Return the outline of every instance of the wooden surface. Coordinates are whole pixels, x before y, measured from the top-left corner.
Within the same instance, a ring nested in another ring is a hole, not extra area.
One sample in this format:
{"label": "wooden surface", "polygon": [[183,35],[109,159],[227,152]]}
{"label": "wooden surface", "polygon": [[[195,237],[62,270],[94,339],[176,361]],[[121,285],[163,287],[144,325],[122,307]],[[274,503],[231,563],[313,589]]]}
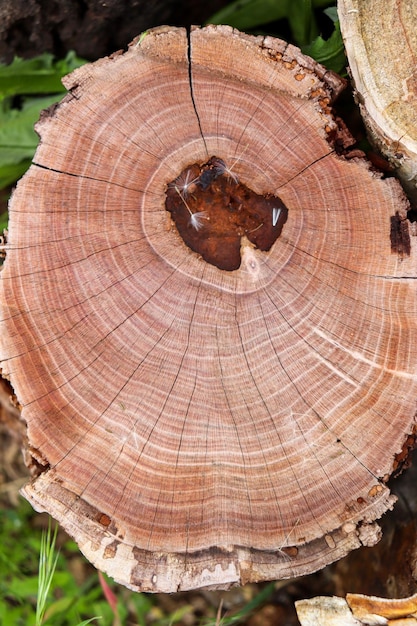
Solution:
{"label": "wooden surface", "polygon": [[357,594],[347,594],[346,600],[335,596],[331,597],[325,596],[296,601],[297,614],[302,626],[368,626],[372,625],[401,626],[417,626],[417,596],[413,595],[407,598],[395,599],[382,598]]}
{"label": "wooden surface", "polygon": [[380,0],[339,0],[338,7],[341,28],[359,106],[371,140],[376,146],[389,160],[394,167],[415,208],[417,204],[417,6],[416,1]]}
{"label": "wooden surface", "polygon": [[[3,372],[11,379],[28,425],[28,437],[38,476],[23,492],[37,509],[49,511],[73,535],[90,561],[122,583],[136,590],[171,591],[200,587],[223,588],[242,582],[295,576],[316,570],[362,544],[373,545],[381,535],[374,521],[395,503],[385,484],[414,425],[417,378],[415,337],[417,324],[415,237],[409,236],[406,200],[396,180],[384,180],[361,159],[345,159],[341,137],[329,105],[344,83],[286,43],[267,37],[252,38],[222,26],[192,31],[190,57],[186,32],[162,27],[133,42],[129,51],[81,68],[65,79],[69,93],[59,106],[44,114],[37,127],[42,139],[32,167],[19,184],[11,202],[8,252],[1,280],[1,355]],[[212,155],[222,159],[255,193],[279,195],[289,212],[279,240],[265,253],[242,238],[240,269],[227,272],[209,264],[185,245],[165,209],[166,186],[190,164],[206,162]]]}

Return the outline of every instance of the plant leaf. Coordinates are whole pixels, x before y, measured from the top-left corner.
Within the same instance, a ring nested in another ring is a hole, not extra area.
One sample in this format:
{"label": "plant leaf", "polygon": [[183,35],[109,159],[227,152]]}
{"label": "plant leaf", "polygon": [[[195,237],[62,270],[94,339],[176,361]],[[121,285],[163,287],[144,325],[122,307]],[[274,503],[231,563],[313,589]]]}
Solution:
{"label": "plant leaf", "polygon": [[335,24],[335,28],[329,39],[325,40],[319,35],[311,44],[302,47],[302,51],[306,54],[314,58],[314,59],[328,68],[338,73],[342,73],[346,65],[346,59],[344,46],[338,20]]}
{"label": "plant leaf", "polygon": [[[235,0],[217,12],[208,19],[206,24],[228,24],[241,30],[249,30],[271,22],[290,17],[290,11],[293,15],[291,27],[294,33],[294,27],[297,33],[299,29],[305,30],[305,25],[307,5],[310,6],[310,14],[308,19],[312,19],[313,13],[311,7],[317,8],[333,4],[332,0],[290,0]],[[297,16],[295,6],[302,9],[303,13],[301,16]],[[300,20],[300,24],[294,22],[298,19]],[[309,42],[317,33],[307,41]]]}
{"label": "plant leaf", "polygon": [[[66,91],[60,80],[63,76],[86,62],[70,50],[64,60],[54,61],[52,54],[46,53],[28,60],[17,58],[9,65],[0,64],[0,189],[4,188],[17,180],[25,171],[29,165],[38,144],[38,138],[33,127],[39,116],[41,110],[49,106],[61,98]],[[33,94],[42,94],[42,97],[26,97]]]}
{"label": "plant leaf", "polygon": [[0,107],[0,166],[11,163],[18,163],[24,158],[31,158],[38,143],[39,137],[32,128],[39,117],[40,111],[48,107],[62,97],[62,95],[54,95],[41,98],[29,98],[24,100],[21,109],[10,108],[6,100]]}
{"label": "plant leaf", "polygon": [[35,626],[41,626],[44,618],[48,596],[58,559],[58,553],[55,553],[55,549],[58,527],[56,524],[54,532],[52,532],[51,525],[51,518],[49,521],[48,530],[42,534],[41,541],[39,566],[38,591]]}
{"label": "plant leaf", "polygon": [[107,601],[110,606],[115,617],[118,616],[117,597],[109,585],[102,572],[98,570],[98,575],[100,584],[103,590],[103,593]]}
{"label": "plant leaf", "polygon": [[31,164],[31,159],[26,159],[16,164],[13,163],[0,166],[0,190],[4,189],[12,184],[24,174]]}
{"label": "plant leaf", "polygon": [[70,609],[74,602],[73,598],[64,596],[48,605],[45,611],[44,616],[44,622],[46,622],[52,618],[56,618],[58,615],[62,615],[63,613],[67,613],[69,609]]}
{"label": "plant leaf", "polygon": [[46,53],[32,59],[26,60],[16,57],[12,63],[8,65],[0,64],[0,101],[9,96],[14,96],[24,94],[38,94],[59,93],[66,92],[61,82],[62,77],[86,62],[75,55],[74,51],[69,51],[65,59],[55,62],[53,55]]}
{"label": "plant leaf", "polygon": [[276,589],[276,582],[271,582],[264,587],[257,595],[235,614],[229,617],[225,616],[219,622],[217,618],[215,622],[208,622],[205,626],[218,626],[220,622],[222,626],[231,626],[237,624],[242,623],[243,619],[252,613],[257,607],[266,602],[268,598],[270,598]]}
{"label": "plant leaf", "polygon": [[312,4],[312,0],[293,0],[288,5],[288,18],[294,39],[299,46],[307,45],[319,35]]}

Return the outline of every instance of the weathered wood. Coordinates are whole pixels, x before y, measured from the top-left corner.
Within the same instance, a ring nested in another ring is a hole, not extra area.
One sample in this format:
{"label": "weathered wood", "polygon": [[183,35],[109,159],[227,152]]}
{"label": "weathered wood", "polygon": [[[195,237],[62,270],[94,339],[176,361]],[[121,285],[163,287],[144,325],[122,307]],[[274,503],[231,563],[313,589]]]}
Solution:
{"label": "weathered wood", "polygon": [[412,202],[417,206],[417,99],[417,6],[416,2],[389,0],[383,3],[379,0],[339,0],[338,7],[341,28],[358,102],[370,139],[395,167],[397,173]]}
{"label": "weathered wood", "polygon": [[374,625],[405,626],[417,626],[417,599],[416,594],[407,598],[395,599],[382,598],[356,594],[347,594],[346,600],[339,597],[317,597],[295,602],[301,626],[365,626]]}
{"label": "weathered wood", "polygon": [[[60,105],[44,114],[37,127],[42,139],[31,168],[19,184],[10,206],[9,244],[1,284],[1,355],[3,371],[11,379],[28,425],[30,450],[40,474],[23,492],[36,508],[50,511],[76,539],[85,555],[98,567],[133,589],[155,591],[228,586],[243,582],[293,576],[316,570],[362,544],[371,545],[380,538],[375,520],[395,503],[385,483],[400,461],[399,455],[414,427],[417,378],[415,338],[417,318],[415,237],[409,237],[406,200],[396,180],[384,180],[362,159],[346,159],[330,104],[344,82],[280,40],[243,35],[225,26],[192,30],[190,51],[185,30],[160,27],[132,43],[129,51],[78,69],[64,80],[69,92]],[[242,232],[240,268],[230,272],[216,268],[186,246],[165,208],[167,187],[190,165],[207,163],[212,156],[222,160],[233,175],[257,194],[276,194],[289,212],[281,234],[269,251],[258,250]]]}

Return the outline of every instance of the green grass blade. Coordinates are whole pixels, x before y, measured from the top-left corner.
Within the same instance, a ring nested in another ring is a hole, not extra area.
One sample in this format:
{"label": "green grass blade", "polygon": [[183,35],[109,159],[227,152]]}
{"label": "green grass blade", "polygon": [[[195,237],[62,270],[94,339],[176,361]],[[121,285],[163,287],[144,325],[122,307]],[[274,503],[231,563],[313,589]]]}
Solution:
{"label": "green grass blade", "polygon": [[38,585],[38,591],[35,626],[42,626],[45,613],[48,596],[58,559],[59,553],[55,553],[55,549],[58,526],[56,525],[53,534],[51,528],[51,519],[49,519],[48,530],[42,533],[40,549],[39,574]]}
{"label": "green grass blade", "polygon": [[[235,624],[238,624],[248,617],[253,611],[269,599],[275,590],[276,586],[276,582],[272,582],[267,585],[249,602],[237,613],[230,617],[225,616],[220,621],[220,626],[231,626]],[[205,626],[217,626],[218,623],[216,619],[216,622],[211,621],[205,624]]]}

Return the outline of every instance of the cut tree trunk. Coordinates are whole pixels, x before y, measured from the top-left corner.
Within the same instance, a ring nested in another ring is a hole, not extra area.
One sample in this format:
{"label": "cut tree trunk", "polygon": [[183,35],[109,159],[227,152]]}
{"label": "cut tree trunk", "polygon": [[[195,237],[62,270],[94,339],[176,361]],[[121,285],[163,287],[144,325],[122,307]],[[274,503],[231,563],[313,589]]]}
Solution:
{"label": "cut tree trunk", "polygon": [[357,99],[371,141],[388,159],[393,165],[414,207],[417,208],[417,30],[417,2],[390,0],[383,3],[378,0],[339,0],[338,7],[341,28]]}
{"label": "cut tree trunk", "polygon": [[95,565],[134,590],[171,591],[201,587],[222,588],[245,582],[288,577],[315,571],[361,545],[373,545],[381,535],[375,520],[395,503],[385,482],[403,463],[413,442],[417,388],[417,350],[416,245],[406,221],[408,203],[396,179],[382,179],[363,158],[348,158],[349,137],[329,107],[344,85],[341,79],[284,42],[268,37],[249,37],[224,26],[192,30],[190,42],[184,30],[161,27],[134,41],[128,51],[78,69],[64,80],[69,92],[60,105],[44,113],[37,127],[42,139],[31,168],[19,184],[11,202],[8,249],[1,284],[1,360],[21,404],[36,476],[23,492],[37,510],[46,510],[60,521]]}

